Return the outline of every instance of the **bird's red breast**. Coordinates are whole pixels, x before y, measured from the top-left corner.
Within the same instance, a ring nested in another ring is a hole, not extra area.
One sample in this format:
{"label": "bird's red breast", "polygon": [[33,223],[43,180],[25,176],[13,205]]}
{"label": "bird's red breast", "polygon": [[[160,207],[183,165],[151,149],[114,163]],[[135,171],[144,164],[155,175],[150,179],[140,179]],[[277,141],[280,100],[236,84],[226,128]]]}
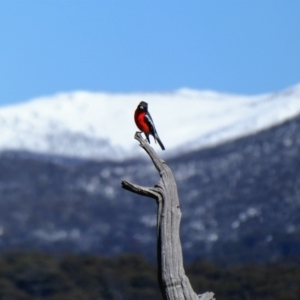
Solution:
{"label": "bird's red breast", "polygon": [[139,129],[143,132],[147,134],[151,133],[150,132],[150,128],[149,126],[145,121],[145,117],[146,113],[145,111],[141,111],[138,109],[136,109],[134,117],[135,121],[136,124]]}

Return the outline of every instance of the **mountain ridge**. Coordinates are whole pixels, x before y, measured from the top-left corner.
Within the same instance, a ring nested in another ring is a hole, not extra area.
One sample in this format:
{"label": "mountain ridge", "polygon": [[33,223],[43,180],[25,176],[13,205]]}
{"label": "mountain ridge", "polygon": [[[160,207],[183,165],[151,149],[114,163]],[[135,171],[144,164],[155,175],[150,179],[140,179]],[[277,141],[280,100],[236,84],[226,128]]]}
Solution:
{"label": "mountain ridge", "polygon": [[[0,108],[0,124],[1,128],[0,143],[0,151],[9,150],[24,151],[101,160],[119,160],[141,156],[141,151],[134,146],[132,136],[136,129],[133,120],[134,109],[141,99],[149,103],[151,113],[160,136],[168,151],[162,154],[164,158],[173,156],[194,150],[213,146],[278,125],[300,113],[300,84],[283,91],[255,96],[243,96],[207,91],[200,91],[183,89],[170,93],[150,93],[114,94],[79,92],[59,94],[53,97],[46,97],[10,107]],[[166,111],[169,112],[166,118]]]}

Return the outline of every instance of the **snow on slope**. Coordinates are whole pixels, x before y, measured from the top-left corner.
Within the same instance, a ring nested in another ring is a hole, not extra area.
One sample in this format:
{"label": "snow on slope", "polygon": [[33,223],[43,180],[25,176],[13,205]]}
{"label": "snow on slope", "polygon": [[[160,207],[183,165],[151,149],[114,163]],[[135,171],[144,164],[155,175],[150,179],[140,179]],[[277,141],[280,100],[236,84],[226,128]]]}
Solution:
{"label": "snow on slope", "polygon": [[[166,148],[165,155],[183,152],[214,145],[239,137],[250,134],[283,122],[300,114],[300,84],[282,92],[255,96],[245,96],[225,94],[207,91],[199,91],[187,89],[182,89],[172,93],[151,93],[113,94],[82,92],[66,93],[33,100],[29,102],[7,107],[0,108],[0,150],[24,150],[39,153],[98,159],[120,159],[141,154],[141,151],[133,137],[136,129],[133,119],[133,113],[138,103],[142,100],[148,102],[150,111],[159,134]],[[157,150],[161,151],[152,138],[151,142]]]}

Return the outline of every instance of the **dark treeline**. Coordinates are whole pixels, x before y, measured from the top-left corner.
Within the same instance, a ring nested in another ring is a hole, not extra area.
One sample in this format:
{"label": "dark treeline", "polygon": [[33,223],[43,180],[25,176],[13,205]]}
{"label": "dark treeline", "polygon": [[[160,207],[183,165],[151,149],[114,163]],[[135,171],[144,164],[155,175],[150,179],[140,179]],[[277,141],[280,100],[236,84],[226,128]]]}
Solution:
{"label": "dark treeline", "polygon": [[[139,256],[133,255],[124,255],[114,258],[108,258],[93,256],[68,255],[59,258],[39,253],[22,254],[18,253],[7,253],[0,256],[0,300],[8,299],[19,300],[36,300],[40,299],[59,300],[74,300],[78,299],[93,300],[99,299],[112,300],[137,300],[141,299],[145,300],[162,299],[158,287],[156,276],[156,265]],[[232,266],[225,268],[205,262],[197,262],[186,266],[186,272],[193,286],[194,290],[200,293],[209,290],[214,292],[218,300],[300,300],[300,265],[271,264],[267,265],[248,265]]]}

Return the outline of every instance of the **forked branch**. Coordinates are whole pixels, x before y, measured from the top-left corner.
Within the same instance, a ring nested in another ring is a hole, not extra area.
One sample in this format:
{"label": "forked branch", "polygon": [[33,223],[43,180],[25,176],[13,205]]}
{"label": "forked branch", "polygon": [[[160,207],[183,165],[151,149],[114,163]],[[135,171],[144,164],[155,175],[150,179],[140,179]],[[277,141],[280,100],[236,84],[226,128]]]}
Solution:
{"label": "forked branch", "polygon": [[144,187],[133,184],[126,181],[122,181],[122,187],[127,190],[135,193],[155,199],[158,205],[157,216],[157,247],[158,269],[158,279],[163,298],[167,300],[213,300],[214,293],[210,292],[198,295],[194,292],[184,271],[183,262],[182,250],[179,233],[181,214],[176,183],[173,174],[171,170],[164,161],[160,159],[154,150],[147,141],[143,139],[140,132],[135,133],[135,139],[139,141],[141,147],[146,151],[160,175],[161,179],[154,187]]}

